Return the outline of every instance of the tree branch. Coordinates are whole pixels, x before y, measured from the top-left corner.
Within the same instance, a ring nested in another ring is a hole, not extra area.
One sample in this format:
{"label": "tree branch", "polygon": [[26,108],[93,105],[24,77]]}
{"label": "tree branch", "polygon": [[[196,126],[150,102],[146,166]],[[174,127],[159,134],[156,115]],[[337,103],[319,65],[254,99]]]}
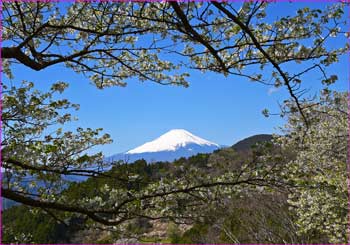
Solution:
{"label": "tree branch", "polygon": [[[210,42],[205,41],[199,33],[194,30],[188,21],[184,13],[176,1],[172,1],[168,3],[173,7],[173,8],[183,24],[186,31],[190,34],[191,34],[192,39],[193,39],[199,42],[204,45],[215,58],[218,62],[222,70],[226,73],[228,72],[228,69],[216,50],[208,43]],[[178,28],[181,30],[180,26]]]}
{"label": "tree branch", "polygon": [[284,82],[287,87],[289,93],[293,99],[296,104],[299,111],[304,121],[306,126],[308,127],[308,121],[303,111],[303,109],[300,103],[298,98],[294,93],[293,89],[290,84],[290,81],[287,76],[282,70],[278,63],[273,59],[270,56],[262,47],[257,39],[248,26],[241,22],[238,17],[233,14],[225,8],[219,2],[211,1],[211,2],[214,6],[225,14],[235,23],[251,38],[255,46],[264,56],[273,66],[278,72],[282,78]]}
{"label": "tree branch", "polygon": [[72,212],[84,214],[86,215],[93,220],[106,225],[117,225],[121,223],[127,219],[121,219],[117,221],[110,221],[100,217],[95,214],[94,211],[79,207],[67,205],[68,204],[62,204],[55,202],[51,202],[39,200],[34,199],[20,195],[8,189],[4,189],[2,186],[1,190],[2,196],[20,203],[34,207],[43,208],[54,209],[62,211]]}

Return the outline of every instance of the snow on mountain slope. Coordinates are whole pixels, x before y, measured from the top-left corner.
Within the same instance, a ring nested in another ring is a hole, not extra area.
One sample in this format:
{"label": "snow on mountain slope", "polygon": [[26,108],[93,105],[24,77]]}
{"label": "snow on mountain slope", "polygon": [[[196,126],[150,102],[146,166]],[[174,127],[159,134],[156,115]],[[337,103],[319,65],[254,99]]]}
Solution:
{"label": "snow on mountain slope", "polygon": [[131,163],[132,162],[139,159],[143,159],[148,162],[163,161],[172,161],[181,157],[189,157],[195,155],[199,153],[210,153],[221,147],[218,144],[211,142],[194,135],[187,131],[183,129],[173,129],[154,140],[146,143],[140,146],[121,154],[117,154],[107,158],[106,160],[110,162],[121,160]]}
{"label": "snow on mountain slope", "polygon": [[191,144],[195,144],[205,146],[214,146],[219,147],[219,145],[198,137],[183,129],[173,129],[164,134],[158,138],[150,142],[148,142],[134,149],[128,151],[126,154],[136,154],[149,152],[170,151],[174,151],[181,147],[185,147],[187,145]]}

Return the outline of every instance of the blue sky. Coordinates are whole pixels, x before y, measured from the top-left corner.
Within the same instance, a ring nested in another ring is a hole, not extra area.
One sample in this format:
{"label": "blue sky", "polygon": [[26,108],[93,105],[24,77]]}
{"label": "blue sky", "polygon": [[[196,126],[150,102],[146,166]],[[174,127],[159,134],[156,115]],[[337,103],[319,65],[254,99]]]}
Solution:
{"label": "blue sky", "polygon": [[[289,97],[284,87],[270,94],[272,87],[250,82],[240,77],[230,76],[226,78],[222,75],[211,73],[204,73],[190,71],[190,88],[171,86],[164,86],[148,82],[142,83],[133,78],[129,80],[126,88],[116,87],[99,90],[85,77],[59,65],[36,72],[22,66],[14,66],[13,71],[16,81],[24,79],[30,81],[34,81],[39,89],[48,88],[54,81],[68,81],[70,85],[64,96],[73,102],[80,104],[81,109],[74,113],[80,120],[71,124],[68,129],[76,127],[104,128],[104,132],[109,133],[114,140],[113,144],[98,147],[94,150],[102,150],[106,156],[128,150],[153,139],[173,128],[183,128],[199,136],[219,144],[230,145],[243,138],[256,134],[278,132],[277,127],[283,125],[283,120],[277,116],[266,118],[260,112],[266,107],[272,112],[279,112],[278,103]],[[349,72],[348,57],[342,57],[339,63],[332,67],[332,72],[338,75],[340,81],[333,87],[338,90],[346,90],[348,86],[348,77]],[[315,91],[319,88],[319,81],[315,81],[314,77],[310,77],[310,81],[305,85]],[[285,3],[282,14],[289,11],[290,4]]]}

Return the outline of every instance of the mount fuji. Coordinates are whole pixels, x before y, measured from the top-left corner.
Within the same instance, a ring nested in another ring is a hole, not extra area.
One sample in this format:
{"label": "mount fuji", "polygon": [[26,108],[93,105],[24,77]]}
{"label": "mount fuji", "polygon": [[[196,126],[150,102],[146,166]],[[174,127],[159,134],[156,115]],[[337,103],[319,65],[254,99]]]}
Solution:
{"label": "mount fuji", "polygon": [[146,143],[140,146],[123,153],[118,154],[111,156],[106,159],[109,162],[121,160],[125,161],[130,163],[136,160],[143,159],[148,162],[165,161],[172,161],[181,157],[189,157],[195,155],[199,153],[210,153],[220,148],[220,145],[217,144],[196,136],[189,132],[183,129],[173,129],[164,134],[152,141]]}

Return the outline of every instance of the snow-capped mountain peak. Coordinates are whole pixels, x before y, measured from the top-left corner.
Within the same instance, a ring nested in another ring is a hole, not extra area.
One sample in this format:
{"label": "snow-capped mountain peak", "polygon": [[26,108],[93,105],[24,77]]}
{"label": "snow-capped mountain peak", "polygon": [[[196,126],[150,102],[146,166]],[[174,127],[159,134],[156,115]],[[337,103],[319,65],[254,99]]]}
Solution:
{"label": "snow-capped mountain peak", "polygon": [[187,131],[183,129],[173,129],[162,135],[156,139],[131,150],[127,151],[126,154],[135,154],[155,152],[166,151],[175,151],[180,148],[189,145],[193,145],[193,144],[202,146],[206,146],[219,147],[219,145],[215,143],[206,140],[194,135]]}

